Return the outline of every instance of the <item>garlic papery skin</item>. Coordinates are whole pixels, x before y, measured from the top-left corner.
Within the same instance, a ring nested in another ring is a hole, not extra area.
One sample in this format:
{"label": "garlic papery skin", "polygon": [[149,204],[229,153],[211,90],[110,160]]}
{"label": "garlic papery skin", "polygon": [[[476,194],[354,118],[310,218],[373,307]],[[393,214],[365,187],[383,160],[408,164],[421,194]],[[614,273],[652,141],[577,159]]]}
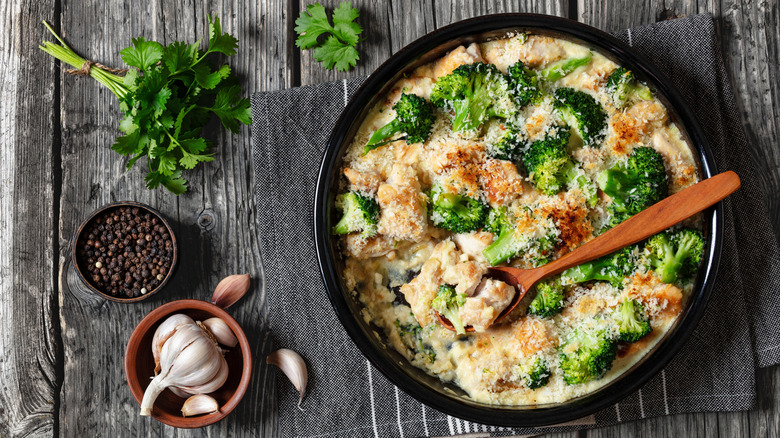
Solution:
{"label": "garlic papery skin", "polygon": [[301,403],[305,395],[308,377],[307,368],[303,359],[299,354],[292,350],[286,349],[279,349],[269,354],[266,358],[266,363],[278,366],[293,384],[300,394],[298,408],[302,410]]}
{"label": "garlic papery skin", "polygon": [[214,398],[204,394],[199,394],[190,397],[185,401],[181,409],[182,415],[185,417],[218,412],[219,406],[217,402]]}
{"label": "garlic papery skin", "polygon": [[181,398],[186,399],[194,395],[182,389],[177,387],[172,386],[168,388],[173,394]]}
{"label": "garlic papery skin", "polygon": [[141,405],[141,416],[151,415],[152,408],[155,400],[164,389],[171,386],[184,387],[198,387],[208,384],[217,378],[223,379],[219,386],[225,381],[220,372],[225,362],[222,351],[203,329],[194,323],[179,325],[163,345],[160,351],[160,364],[161,372],[154,377],[145,391]]}
{"label": "garlic papery skin", "polygon": [[152,350],[155,363],[155,371],[157,374],[160,370],[160,363],[159,356],[163,345],[179,326],[186,324],[194,324],[194,321],[189,316],[182,314],[174,314],[166,319],[163,323],[158,326],[153,337],[152,344]]}
{"label": "garlic papery skin", "polygon": [[215,337],[218,343],[231,347],[235,347],[238,343],[238,339],[225,321],[217,317],[213,317],[201,322]]}
{"label": "garlic papery skin", "polygon": [[251,279],[249,274],[243,274],[239,275],[232,275],[224,278],[220,282],[213,293],[211,303],[223,309],[227,308],[236,302],[245,295],[249,288]]}

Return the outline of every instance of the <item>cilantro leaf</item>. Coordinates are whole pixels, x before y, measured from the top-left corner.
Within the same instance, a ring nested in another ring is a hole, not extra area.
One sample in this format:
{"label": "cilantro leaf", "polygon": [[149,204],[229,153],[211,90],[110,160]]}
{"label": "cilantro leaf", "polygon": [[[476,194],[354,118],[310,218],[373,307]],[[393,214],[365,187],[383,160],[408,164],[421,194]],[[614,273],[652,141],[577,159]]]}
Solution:
{"label": "cilantro leaf", "polygon": [[228,56],[235,54],[238,46],[238,40],[230,35],[222,32],[219,18],[216,15],[213,20],[211,16],[209,16],[209,41],[208,52],[217,52],[222,53]]}
{"label": "cilantro leaf", "polygon": [[330,36],[323,45],[314,51],[314,58],[323,64],[326,69],[331,69],[335,66],[337,70],[345,72],[349,70],[356,65],[359,55],[357,51],[353,46],[343,43],[333,36]]}
{"label": "cilantro leaf", "polygon": [[184,151],[183,157],[179,160],[179,164],[186,169],[191,169],[195,167],[199,162],[204,162],[213,161],[214,157],[210,155],[196,154],[192,154]]}
{"label": "cilantro leaf", "polygon": [[120,51],[123,61],[128,65],[144,70],[161,60],[163,53],[163,47],[160,43],[152,41],[147,41],[142,37],[132,39],[133,47],[126,48]]}
{"label": "cilantro leaf", "polygon": [[[355,47],[360,41],[359,35],[363,32],[363,28],[355,21],[359,16],[359,10],[352,7],[351,2],[341,2],[338,7],[333,10],[333,25],[331,25],[325,8],[317,2],[308,6],[295,21],[296,25],[294,29],[298,35],[296,46],[303,50],[315,48],[314,55],[315,60],[321,62],[326,69],[336,68],[340,71],[347,71],[356,65],[359,55]],[[324,34],[327,38],[321,39]]]}
{"label": "cilantro leaf", "polygon": [[162,185],[174,194],[179,195],[187,191],[187,181],[181,177],[181,171],[177,171],[170,175],[164,175],[158,172],[151,172],[146,175],[145,179],[147,188],[152,189],[156,188]]}
{"label": "cilantro leaf", "polygon": [[356,8],[352,8],[350,2],[343,2],[333,11],[334,34],[339,40],[354,47],[359,41],[359,35],[364,29],[357,23],[353,21],[359,17],[359,10]]}
{"label": "cilantro leaf", "polygon": [[163,61],[170,73],[172,75],[186,70],[193,66],[197,60],[199,42],[188,44],[180,41],[176,41],[165,47],[163,55]]}
{"label": "cilantro leaf", "polygon": [[195,74],[195,80],[200,86],[206,89],[213,89],[224,79],[230,75],[230,69],[228,65],[221,66],[219,70],[212,72],[211,67],[204,60],[194,66],[192,69]]}
{"label": "cilantro leaf", "polygon": [[229,88],[220,89],[216,97],[214,105],[211,109],[218,117],[221,121],[224,127],[234,133],[238,132],[239,127],[238,122],[246,124],[251,123],[251,118],[250,104],[248,99],[241,99],[238,97],[241,91],[240,87],[236,85]]}
{"label": "cilantro leaf", "polygon": [[327,14],[324,7],[318,3],[314,3],[306,8],[295,21],[296,26],[294,29],[298,35],[296,42],[296,46],[302,49],[308,49],[317,46],[318,42],[318,37],[323,34],[332,32],[333,28],[330,24]]}

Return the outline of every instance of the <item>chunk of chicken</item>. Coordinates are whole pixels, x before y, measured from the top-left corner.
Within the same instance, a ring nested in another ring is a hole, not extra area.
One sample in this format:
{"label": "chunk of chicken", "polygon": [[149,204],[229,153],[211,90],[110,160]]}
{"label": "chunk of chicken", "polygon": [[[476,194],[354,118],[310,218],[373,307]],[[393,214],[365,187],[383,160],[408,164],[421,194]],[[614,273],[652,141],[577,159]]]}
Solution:
{"label": "chunk of chicken", "polygon": [[350,168],[345,167],[343,172],[345,176],[350,183],[350,189],[369,194],[375,194],[381,182],[378,173],[371,171],[359,172]]}
{"label": "chunk of chicken", "polygon": [[437,78],[448,75],[460,65],[476,63],[485,61],[482,56],[481,50],[477,44],[473,43],[467,47],[460,46],[453,50],[433,64],[432,71],[432,77]]}
{"label": "chunk of chicken", "polygon": [[458,256],[454,243],[448,239],[437,244],[430,256],[422,266],[419,274],[408,283],[401,286],[400,290],[409,304],[416,320],[424,327],[434,322],[435,318],[431,305],[441,283],[442,266],[451,266],[457,264]]}
{"label": "chunk of chicken", "polygon": [[494,236],[492,233],[484,232],[480,231],[480,232],[457,234],[453,236],[453,240],[461,252],[466,255],[471,259],[481,263],[486,263],[486,261],[483,254],[482,255],[483,250],[493,242]]}
{"label": "chunk of chicken", "polygon": [[464,325],[471,326],[477,331],[485,331],[505,308],[509,305],[516,292],[514,287],[501,281],[493,279],[483,279],[474,292],[474,295],[466,299],[464,304],[459,311],[459,315]]}
{"label": "chunk of chicken", "polygon": [[379,186],[377,190],[377,197],[380,208],[380,216],[378,224],[378,233],[390,237],[396,240],[406,240],[414,242],[420,241],[424,236],[428,226],[425,208],[425,197],[421,191],[414,171],[411,167],[396,163],[393,168],[388,182]]}
{"label": "chunk of chicken", "polygon": [[481,184],[488,197],[489,201],[493,203],[504,204],[508,203],[515,199],[524,192],[523,180],[520,176],[515,165],[511,161],[506,161],[493,159],[489,159],[484,161],[479,169]]}
{"label": "chunk of chicken", "polygon": [[664,317],[674,317],[681,311],[681,307],[683,295],[681,289],[674,285],[663,283],[657,275],[652,272],[646,273],[637,273],[626,286],[623,293],[626,297],[635,299],[645,306],[646,309],[653,315]]}
{"label": "chunk of chicken", "polygon": [[395,241],[387,236],[379,235],[371,238],[365,239],[358,233],[346,235],[345,246],[346,251],[352,256],[358,259],[365,259],[382,256],[393,250],[395,245]]}

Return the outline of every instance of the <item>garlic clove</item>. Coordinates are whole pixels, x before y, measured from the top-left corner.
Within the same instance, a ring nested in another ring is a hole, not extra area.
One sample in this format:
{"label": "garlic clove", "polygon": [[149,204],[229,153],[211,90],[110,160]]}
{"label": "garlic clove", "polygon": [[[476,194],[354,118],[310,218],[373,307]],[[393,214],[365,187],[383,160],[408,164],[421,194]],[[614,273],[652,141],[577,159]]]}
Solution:
{"label": "garlic clove", "polygon": [[266,363],[278,366],[293,384],[300,394],[298,405],[299,409],[303,410],[301,407],[301,403],[305,395],[308,377],[307,368],[303,359],[299,354],[292,350],[288,349],[279,349],[269,354],[266,358]]}
{"label": "garlic clove", "polygon": [[217,402],[213,397],[203,394],[199,394],[190,397],[185,401],[181,409],[183,417],[212,413],[219,411],[219,406]]}
{"label": "garlic clove", "polygon": [[182,314],[174,314],[166,319],[155,331],[152,342],[152,347],[153,357],[155,361],[155,373],[159,373],[160,369],[160,351],[163,345],[173,334],[178,327],[187,324],[193,324],[194,322],[189,316]]}
{"label": "garlic clove", "polygon": [[234,347],[238,344],[238,340],[230,328],[225,321],[217,317],[213,317],[201,322],[214,336],[219,343],[230,347]]}
{"label": "garlic clove", "polygon": [[241,275],[231,275],[222,279],[216,288],[212,296],[211,302],[221,308],[225,309],[232,305],[245,295],[249,288],[251,279],[249,274],[243,274]]}
{"label": "garlic clove", "polygon": [[211,393],[221,388],[227,379],[229,368],[226,360],[222,356],[219,370],[215,376],[205,384],[196,386],[185,386],[177,388],[192,394],[206,394]]}

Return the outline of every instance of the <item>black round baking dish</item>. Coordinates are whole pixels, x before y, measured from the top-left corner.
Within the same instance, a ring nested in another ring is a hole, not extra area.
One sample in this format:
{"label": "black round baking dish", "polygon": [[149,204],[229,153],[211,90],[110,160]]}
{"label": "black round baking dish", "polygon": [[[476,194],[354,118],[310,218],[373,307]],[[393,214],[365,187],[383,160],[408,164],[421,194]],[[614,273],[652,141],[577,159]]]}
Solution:
{"label": "black round baking dish", "polygon": [[561,37],[589,46],[634,72],[636,76],[647,83],[666,106],[670,115],[695,149],[702,178],[707,178],[717,173],[711,151],[692,112],[668,80],[626,45],[610,35],[581,23],[557,17],[529,14],[497,14],[469,19],[439,29],[415,41],[392,56],[368,78],[350,100],[333,129],[321,164],[314,208],[314,231],[319,263],[328,294],[336,314],[354,342],[371,363],[397,386],[418,400],[445,413],[471,421],[502,426],[528,427],[555,424],[586,416],[617,402],[639,388],[664,367],[683,345],[701,318],[713,286],[721,249],[723,206],[719,204],[703,213],[706,240],[705,253],[692,295],[675,324],[653,350],[626,372],[605,386],[587,395],[559,404],[514,407],[477,403],[464,397],[465,393],[455,385],[444,383],[412,365],[390,347],[384,345],[372,332],[381,330],[368,324],[359,316],[360,304],[346,289],[342,278],[343,262],[337,247],[337,238],[330,234],[336,216],[333,207],[343,155],[366,113],[398,78],[421,65],[442,56],[459,45],[499,37],[510,31],[527,31]]}

